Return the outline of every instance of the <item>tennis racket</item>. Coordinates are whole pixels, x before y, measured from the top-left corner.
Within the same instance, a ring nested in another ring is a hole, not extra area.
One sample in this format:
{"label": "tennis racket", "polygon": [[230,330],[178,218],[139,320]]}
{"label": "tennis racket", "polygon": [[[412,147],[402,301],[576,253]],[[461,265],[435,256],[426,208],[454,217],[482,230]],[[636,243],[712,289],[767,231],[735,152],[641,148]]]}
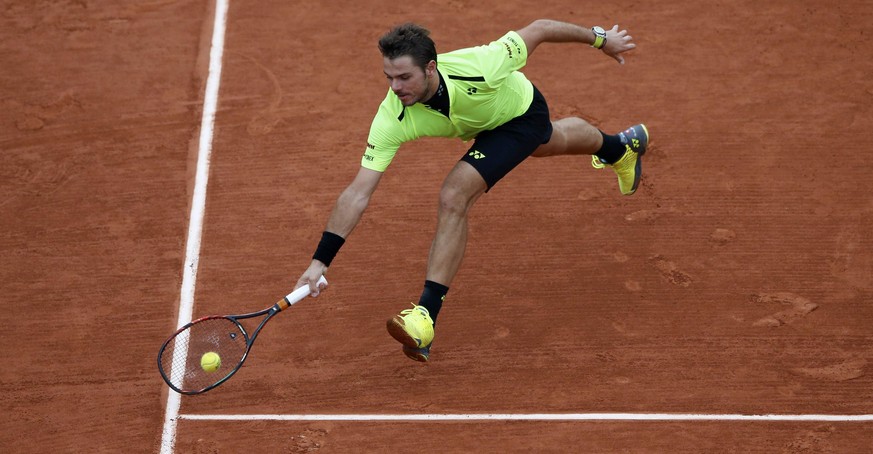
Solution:
{"label": "tennis racket", "polygon": [[[209,316],[197,319],[183,326],[167,339],[160,348],[157,359],[160,374],[169,387],[179,393],[189,395],[204,393],[222,384],[232,377],[243,365],[259,333],[269,320],[281,311],[300,301],[310,294],[309,286],[304,286],[295,290],[269,308],[256,312],[238,315]],[[251,335],[239,321],[264,316],[260,323]],[[209,352],[219,355],[217,369],[215,362],[201,366],[201,359]],[[328,283],[323,275],[316,284],[320,287]]]}

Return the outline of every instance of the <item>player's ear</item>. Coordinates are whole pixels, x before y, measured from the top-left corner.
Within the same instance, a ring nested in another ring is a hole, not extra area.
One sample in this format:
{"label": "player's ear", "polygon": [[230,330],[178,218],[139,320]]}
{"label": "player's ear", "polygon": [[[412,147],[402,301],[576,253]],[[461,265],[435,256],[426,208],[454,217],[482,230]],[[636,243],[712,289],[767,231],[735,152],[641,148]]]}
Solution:
{"label": "player's ear", "polygon": [[436,63],[433,59],[426,64],[425,71],[428,76],[431,77],[435,76],[436,67]]}

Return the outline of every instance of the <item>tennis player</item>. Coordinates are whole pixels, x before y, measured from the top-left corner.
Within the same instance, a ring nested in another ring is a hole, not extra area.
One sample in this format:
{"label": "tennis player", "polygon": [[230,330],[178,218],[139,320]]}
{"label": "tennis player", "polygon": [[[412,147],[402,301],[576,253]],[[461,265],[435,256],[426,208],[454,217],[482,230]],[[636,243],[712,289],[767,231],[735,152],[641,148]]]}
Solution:
{"label": "tennis player", "polygon": [[[565,155],[592,155],[592,165],[599,169],[610,167],[617,174],[620,193],[630,196],[637,190],[641,174],[641,160],[649,140],[648,130],[641,123],[616,134],[604,133],[581,118],[573,117],[551,121],[545,98],[521,71],[532,53],[543,43],[582,43],[624,65],[624,53],[636,47],[626,30],[585,27],[559,21],[539,19],[516,31],[510,31],[490,44],[438,54],[427,29],[410,23],[397,26],[381,37],[378,44],[383,58],[383,69],[390,89],[376,112],[358,173],[337,199],[310,265],[297,281],[297,287],[308,285],[314,297],[318,294],[317,281],[327,270],[346,239],[359,222],[382,176],[402,144],[420,137],[454,137],[473,142],[445,178],[440,190],[436,231],[429,254],[424,285],[419,301],[387,321],[388,332],[403,345],[403,351],[409,358],[424,362],[429,361],[434,334],[434,325],[450,286],[461,264],[467,240],[467,214],[476,201],[526,158]],[[594,74],[580,74],[579,86],[603,85],[608,82]]]}

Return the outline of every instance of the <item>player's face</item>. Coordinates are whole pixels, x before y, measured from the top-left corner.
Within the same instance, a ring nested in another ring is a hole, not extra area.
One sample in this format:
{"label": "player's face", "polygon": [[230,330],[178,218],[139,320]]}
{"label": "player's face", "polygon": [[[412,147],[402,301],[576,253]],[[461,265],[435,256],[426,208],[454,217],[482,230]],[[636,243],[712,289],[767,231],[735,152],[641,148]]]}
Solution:
{"label": "player's face", "polygon": [[429,69],[431,65],[425,70],[415,64],[411,56],[401,56],[392,60],[387,57],[383,59],[384,72],[389,83],[391,89],[398,97],[404,106],[411,106],[418,102],[425,100],[429,90],[429,80],[434,70]]}

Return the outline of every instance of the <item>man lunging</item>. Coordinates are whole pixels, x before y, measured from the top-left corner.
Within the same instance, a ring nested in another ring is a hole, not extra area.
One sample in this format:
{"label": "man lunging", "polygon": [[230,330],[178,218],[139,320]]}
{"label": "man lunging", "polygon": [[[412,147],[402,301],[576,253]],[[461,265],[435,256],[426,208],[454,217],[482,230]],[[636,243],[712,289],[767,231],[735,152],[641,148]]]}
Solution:
{"label": "man lunging", "polygon": [[642,170],[641,163],[649,141],[648,129],[640,123],[614,135],[606,134],[580,118],[572,117],[551,121],[546,100],[520,70],[537,47],[544,43],[587,43],[623,65],[623,53],[635,48],[630,36],[616,25],[608,31],[600,27],[587,28],[564,22],[540,19],[517,31],[511,31],[490,44],[438,54],[427,30],[413,23],[396,26],[379,40],[384,70],[390,89],[379,107],[371,126],[360,169],[354,179],[338,198],[309,267],[300,277],[296,287],[307,285],[317,295],[316,281],[327,270],[338,251],[360,220],[384,172],[403,143],[422,137],[456,137],[473,143],[447,175],[440,190],[436,232],[429,252],[424,287],[417,305],[402,311],[387,322],[388,333],[403,345],[403,352],[415,361],[428,361],[434,336],[434,325],[450,286],[462,262],[467,241],[467,213],[479,198],[526,158],[566,155],[592,155],[592,165],[599,169],[610,167],[616,172],[621,193],[630,196],[637,190]]}

